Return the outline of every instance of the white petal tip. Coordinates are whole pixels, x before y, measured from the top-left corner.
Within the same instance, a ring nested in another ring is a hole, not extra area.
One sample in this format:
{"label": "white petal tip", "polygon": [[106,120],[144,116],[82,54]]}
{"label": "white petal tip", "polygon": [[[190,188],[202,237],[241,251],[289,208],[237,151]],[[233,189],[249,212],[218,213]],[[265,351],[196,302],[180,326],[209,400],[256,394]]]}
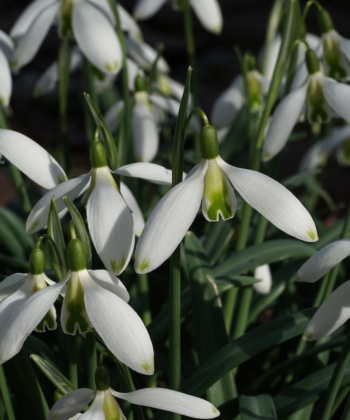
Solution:
{"label": "white petal tip", "polygon": [[153,375],[154,373],[154,359],[153,354],[150,360],[151,361],[144,361],[141,365],[142,369],[144,374],[149,375]]}
{"label": "white petal tip", "polygon": [[268,161],[273,157],[270,152],[266,152],[264,153],[262,158],[263,162],[267,162]]}
{"label": "white petal tip", "polygon": [[149,260],[144,259],[140,264],[136,259],[135,264],[135,269],[136,273],[140,274],[144,274],[149,272],[152,271],[151,264]]}
{"label": "white petal tip", "polygon": [[218,26],[212,27],[212,32],[216,35],[220,35],[222,31],[222,25],[220,25]]}

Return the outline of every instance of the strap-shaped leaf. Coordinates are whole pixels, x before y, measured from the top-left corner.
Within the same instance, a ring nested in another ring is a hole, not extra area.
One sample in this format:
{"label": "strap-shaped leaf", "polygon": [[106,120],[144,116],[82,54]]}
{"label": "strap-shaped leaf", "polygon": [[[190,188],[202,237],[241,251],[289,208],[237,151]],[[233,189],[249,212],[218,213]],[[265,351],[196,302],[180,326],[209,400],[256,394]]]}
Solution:
{"label": "strap-shaped leaf", "polygon": [[288,240],[276,240],[270,241],[260,244],[254,245],[240,252],[233,255],[218,266],[214,268],[214,275],[217,277],[224,275],[231,275],[238,274],[265,264],[267,264],[289,258],[310,258],[315,252],[315,248],[311,245],[295,240],[286,239]]}
{"label": "strap-shaped leaf", "polygon": [[224,251],[229,245],[235,231],[230,222],[221,220],[217,223],[210,224],[210,228],[209,232],[206,236],[203,246],[207,253],[209,261],[212,265],[221,257]]}
{"label": "strap-shaped leaf", "polygon": [[40,356],[32,354],[31,357],[35,363],[44,374],[53,384],[60,391],[64,394],[68,393],[70,391],[74,390],[75,388],[71,382],[62,374],[55,368],[42,358]]}
{"label": "strap-shaped leaf", "polygon": [[13,234],[22,244],[25,248],[31,249],[35,247],[35,242],[32,236],[26,233],[25,222],[15,213],[9,209],[2,206],[0,206],[0,220],[4,221],[12,228]]}
{"label": "strap-shaped leaf", "polygon": [[48,224],[47,228],[48,234],[52,239],[56,246],[56,250],[52,245],[51,241],[49,241],[49,248],[51,257],[56,275],[59,280],[63,279],[68,271],[68,266],[66,246],[64,240],[63,234],[62,227],[56,204],[54,198],[51,199],[50,210],[48,220]]}
{"label": "strap-shaped leaf", "polygon": [[270,395],[260,395],[256,396],[239,396],[239,403],[241,418],[243,420],[277,420],[277,417],[273,399]]}
{"label": "strap-shaped leaf", "polygon": [[84,221],[79,211],[72,201],[66,196],[64,196],[63,199],[68,209],[75,226],[76,232],[78,238],[82,243],[84,251],[87,264],[87,268],[91,268],[92,262],[92,254],[90,242],[88,234],[85,225]]}

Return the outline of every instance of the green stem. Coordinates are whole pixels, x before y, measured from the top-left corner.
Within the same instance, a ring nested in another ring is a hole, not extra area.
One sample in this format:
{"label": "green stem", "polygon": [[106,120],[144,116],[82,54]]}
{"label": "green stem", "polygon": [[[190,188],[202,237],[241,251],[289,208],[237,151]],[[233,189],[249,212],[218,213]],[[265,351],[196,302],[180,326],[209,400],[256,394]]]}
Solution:
{"label": "green stem", "polygon": [[[25,214],[29,214],[32,208],[31,202],[28,193],[26,185],[22,175],[18,168],[9,161],[9,166],[14,184],[20,196],[22,204],[23,210]],[[5,116],[1,107],[0,108],[0,128],[5,129],[9,129]]]}
{"label": "green stem", "polygon": [[343,386],[340,390],[338,394],[332,409],[331,418],[334,418],[335,413],[348,395],[350,390],[350,386],[349,385],[347,386]]}
{"label": "green stem", "polygon": [[76,336],[70,335],[68,335],[69,357],[69,377],[70,381],[77,390],[78,388],[78,379],[77,358],[77,343]]}
{"label": "green stem", "polygon": [[319,408],[320,417],[317,417],[321,420],[330,420],[331,411],[337,394],[344,375],[345,370],[349,364],[350,358],[350,332],[348,335],[341,352],[337,363],[333,373],[328,387],[325,395]]}
{"label": "green stem", "polygon": [[350,420],[350,395],[347,400],[346,405],[343,412],[341,419],[342,420]]}
{"label": "green stem", "polygon": [[6,410],[8,420],[16,420],[11,400],[4,370],[2,365],[0,365],[0,390],[2,395]]}
{"label": "green stem", "polygon": [[151,93],[153,92],[153,86],[155,81],[156,81],[158,69],[157,71],[157,68],[159,60],[163,53],[164,49],[164,44],[160,44],[156,46],[157,54],[157,55],[155,60],[152,66],[151,72],[150,72],[148,88],[148,92]]}
{"label": "green stem", "polygon": [[[126,149],[132,145],[132,123],[131,125],[132,116],[131,101],[129,89],[128,78],[127,66],[126,53],[126,46],[118,9],[118,0],[108,0],[116,21],[116,30],[122,50],[122,85],[124,104],[124,120],[125,124],[124,129],[125,138],[124,140]],[[122,167],[127,162],[122,162]]]}
{"label": "green stem", "polygon": [[90,389],[95,389],[96,386],[95,381],[95,373],[97,366],[97,360],[96,341],[96,337],[91,333],[87,333],[86,336],[86,350],[88,366],[88,385]]}
{"label": "green stem", "polygon": [[202,118],[203,122],[204,125],[207,126],[209,125],[209,121],[207,116],[202,109],[198,108],[194,108],[190,113],[187,118],[185,126],[185,135],[186,135],[189,125],[194,115],[197,114]]}
{"label": "green stem", "polygon": [[149,298],[149,290],[148,275],[146,274],[142,274],[138,275],[138,285],[141,302],[141,308],[142,319],[145,325],[147,326],[151,323],[152,319],[151,311],[150,307]]}
{"label": "green stem", "polygon": [[68,91],[70,76],[71,45],[71,40],[68,38],[63,38],[60,44],[58,56],[58,75],[59,103],[59,108],[62,142],[64,158],[64,164],[65,170],[68,176],[70,175],[71,165],[69,153],[69,139],[68,118],[67,111],[68,95]]}
{"label": "green stem", "polygon": [[[84,92],[90,95],[94,103],[98,107],[97,95],[94,83],[94,79],[93,70],[91,63],[84,57],[83,62],[83,78]],[[87,103],[84,101],[85,132],[88,140],[91,143],[94,139],[95,124]]]}
{"label": "green stem", "polygon": [[230,336],[231,327],[234,314],[234,310],[239,289],[240,288],[234,287],[236,288],[231,289],[227,294],[224,307],[224,317],[226,329],[228,336]]}

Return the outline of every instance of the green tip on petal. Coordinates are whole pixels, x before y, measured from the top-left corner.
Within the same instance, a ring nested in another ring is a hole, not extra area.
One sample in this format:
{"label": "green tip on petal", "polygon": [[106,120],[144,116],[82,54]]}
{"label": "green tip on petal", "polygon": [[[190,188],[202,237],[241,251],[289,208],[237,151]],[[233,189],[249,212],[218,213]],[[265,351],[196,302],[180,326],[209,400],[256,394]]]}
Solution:
{"label": "green tip on petal", "polygon": [[154,369],[154,362],[152,365],[150,364],[146,361],[145,362],[141,364],[142,368],[149,374],[152,374]]}
{"label": "green tip on petal", "polygon": [[307,232],[308,236],[314,241],[317,241],[318,240],[318,236],[317,232],[314,232],[311,227]]}
{"label": "green tip on petal", "polygon": [[213,405],[212,408],[213,413],[217,414],[218,412],[219,414],[219,410],[217,410]]}
{"label": "green tip on petal", "polygon": [[313,331],[309,330],[310,331],[305,332],[302,338],[304,340],[310,340],[314,334]]}
{"label": "green tip on petal", "polygon": [[16,70],[18,65],[18,60],[14,60],[10,62],[10,66],[11,70]]}
{"label": "green tip on petal", "polygon": [[270,152],[266,152],[265,154],[264,152],[263,159],[265,160],[269,159],[271,157],[271,153]]}
{"label": "green tip on petal", "polygon": [[68,181],[68,179],[65,175],[65,177],[59,177],[58,175],[57,179],[57,183],[60,184],[64,182]]}
{"label": "green tip on petal", "polygon": [[37,220],[36,218],[30,227],[28,233],[29,233],[35,230],[40,223],[40,218],[37,218]]}
{"label": "green tip on petal", "polygon": [[125,265],[126,261],[126,259],[127,258],[123,257],[118,264],[115,259],[111,259],[110,262],[112,270],[115,273],[120,273],[123,269]]}
{"label": "green tip on petal", "polygon": [[149,268],[150,264],[150,261],[148,261],[144,259],[143,260],[140,265],[139,263],[138,265],[138,262],[136,265],[136,269],[138,272],[142,272],[148,268]]}
{"label": "green tip on petal", "polygon": [[110,72],[116,72],[118,68],[119,64],[119,62],[117,61],[112,62],[114,63],[105,63],[105,68]]}
{"label": "green tip on petal", "polygon": [[295,281],[298,282],[302,281],[301,280],[299,273],[297,273]]}

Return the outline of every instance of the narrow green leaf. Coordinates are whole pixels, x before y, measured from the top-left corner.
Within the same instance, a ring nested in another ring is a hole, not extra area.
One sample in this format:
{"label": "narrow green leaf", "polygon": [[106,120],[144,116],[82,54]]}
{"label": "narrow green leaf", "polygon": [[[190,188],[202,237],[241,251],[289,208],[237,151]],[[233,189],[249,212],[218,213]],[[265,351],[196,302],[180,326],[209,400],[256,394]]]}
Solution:
{"label": "narrow green leaf", "polygon": [[32,236],[26,233],[25,222],[15,213],[9,209],[2,206],[0,206],[0,218],[8,223],[11,227],[13,233],[16,237],[23,245],[25,247],[31,250],[35,246],[35,242]]}
{"label": "narrow green leaf", "polygon": [[53,240],[57,247],[58,255],[55,251],[50,241],[49,242],[49,248],[52,261],[54,269],[59,280],[63,279],[68,271],[68,265],[66,247],[63,235],[62,227],[57,208],[54,198],[52,198],[51,202],[47,228],[48,234]]}
{"label": "narrow green leaf", "polygon": [[240,396],[239,399],[240,412],[242,420],[277,420],[276,412],[273,400],[270,395],[259,395],[257,396]]}
{"label": "narrow green leaf", "polygon": [[78,239],[82,242],[83,247],[87,264],[87,268],[91,268],[92,262],[92,254],[89,237],[86,229],[84,221],[77,208],[69,198],[66,195],[63,199],[68,209],[75,226]]}
{"label": "narrow green leaf", "polygon": [[13,231],[7,221],[3,220],[0,219],[0,241],[8,250],[14,257],[19,258],[25,258],[25,250],[22,243],[21,243],[19,239],[17,239],[13,232]]}
{"label": "narrow green leaf", "polygon": [[236,367],[265,350],[270,348],[301,334],[316,311],[316,308],[312,308],[279,318],[267,324],[250,331],[241,337],[231,342],[200,366],[196,371],[186,382],[183,386],[182,390],[187,393],[198,396],[203,395],[209,387],[225,374]]}
{"label": "narrow green leaf", "polygon": [[235,231],[233,227],[230,226],[229,222],[221,220],[217,223],[210,224],[210,230],[204,241],[203,246],[207,253],[210,264],[215,264],[215,263],[223,253],[226,248],[228,247],[231,240]]}
{"label": "narrow green leaf", "polygon": [[29,264],[28,260],[24,260],[19,258],[8,256],[9,255],[0,254],[0,263],[13,268],[14,269],[18,272],[28,272],[29,270]]}
{"label": "narrow green leaf", "polygon": [[105,146],[107,150],[108,160],[109,167],[113,170],[118,168],[118,159],[116,147],[114,139],[102,115],[94,103],[89,94],[84,93],[85,98],[97,126],[101,128]]}
{"label": "narrow green leaf", "polygon": [[55,368],[42,358],[40,356],[32,354],[31,358],[48,379],[49,379],[56,388],[64,394],[68,393],[70,391],[74,390],[75,388],[71,382],[62,374]]}
{"label": "narrow green leaf", "polygon": [[276,240],[270,241],[260,244],[254,245],[238,253],[234,254],[225,261],[214,268],[214,275],[217,277],[224,275],[234,275],[262,265],[290,258],[307,258],[312,256],[315,252],[314,246],[296,240],[288,239],[286,240]]}
{"label": "narrow green leaf", "polygon": [[292,176],[284,180],[282,183],[285,187],[292,190],[302,185],[311,177],[315,177],[320,171],[319,169],[311,169],[313,170],[304,171],[295,175]]}
{"label": "narrow green leaf", "polygon": [[224,281],[232,284],[233,287],[246,287],[260,282],[263,280],[248,276],[232,275],[228,275],[226,276],[222,276],[218,277],[217,281]]}
{"label": "narrow green leaf", "polygon": [[[194,314],[195,330],[198,354],[200,363],[203,363],[223,347],[228,344],[228,338],[225,326],[221,300],[217,285],[210,266],[208,262],[208,258],[202,245],[194,233],[190,232],[185,236],[185,245],[192,299],[192,305]],[[227,416],[232,409],[230,401],[237,397],[237,391],[232,370],[218,380],[215,384],[208,389],[207,394],[208,399],[214,406],[219,407],[225,404],[224,410]]]}

